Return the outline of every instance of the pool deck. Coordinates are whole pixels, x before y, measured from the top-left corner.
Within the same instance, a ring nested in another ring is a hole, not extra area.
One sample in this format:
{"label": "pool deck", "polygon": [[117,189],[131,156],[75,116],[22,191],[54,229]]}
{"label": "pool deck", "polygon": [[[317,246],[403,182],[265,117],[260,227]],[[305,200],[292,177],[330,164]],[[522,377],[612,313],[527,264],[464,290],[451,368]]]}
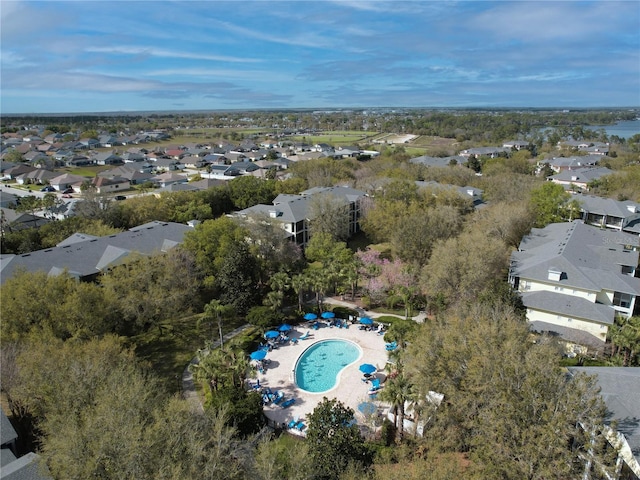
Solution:
{"label": "pool deck", "polygon": [[[272,391],[281,390],[285,395],[285,400],[294,397],[296,403],[286,408],[272,404],[264,406],[264,413],[272,423],[286,424],[294,418],[305,420],[324,397],[337,399],[356,412],[356,420],[360,416],[357,407],[360,403],[371,400],[368,391],[370,385],[362,381],[363,376],[358,367],[365,362],[378,366],[379,371],[376,375],[382,381],[385,377],[383,370],[388,358],[383,336],[374,331],[359,330],[358,325],[350,325],[348,329],[333,327],[321,326],[317,331],[302,325],[289,333],[290,338],[298,338],[309,329],[310,337],[295,344],[289,342],[270,352],[266,357],[271,361],[264,374],[258,372],[258,378],[262,387],[269,387]],[[311,393],[298,388],[294,382],[294,370],[297,359],[309,347],[319,340],[340,339],[349,340],[357,344],[362,351],[362,356],[341,371],[337,384],[333,389],[320,393]]]}

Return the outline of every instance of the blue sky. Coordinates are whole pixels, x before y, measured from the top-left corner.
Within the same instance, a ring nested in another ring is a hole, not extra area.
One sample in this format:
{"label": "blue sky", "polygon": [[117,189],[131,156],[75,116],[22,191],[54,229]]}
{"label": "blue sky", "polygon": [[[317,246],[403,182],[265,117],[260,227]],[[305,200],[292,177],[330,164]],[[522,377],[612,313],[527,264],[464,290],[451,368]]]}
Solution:
{"label": "blue sky", "polygon": [[37,2],[2,0],[0,7],[1,23],[1,113],[28,113],[214,109],[341,108],[386,106],[409,107],[608,107],[640,105],[640,1],[557,2],[549,1],[450,2],[446,1],[205,1],[51,1]]}

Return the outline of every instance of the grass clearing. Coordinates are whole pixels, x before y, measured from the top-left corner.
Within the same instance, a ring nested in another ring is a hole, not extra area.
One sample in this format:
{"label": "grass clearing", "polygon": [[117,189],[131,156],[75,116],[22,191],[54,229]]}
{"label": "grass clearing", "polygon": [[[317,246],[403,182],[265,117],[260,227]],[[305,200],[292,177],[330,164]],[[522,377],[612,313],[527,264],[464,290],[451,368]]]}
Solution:
{"label": "grass clearing", "polygon": [[[197,325],[200,314],[196,314],[173,320],[169,323],[163,324],[163,329],[153,328],[129,339],[130,343],[135,346],[136,353],[139,358],[148,364],[160,379],[167,390],[172,393],[180,391],[182,374],[184,370],[195,355],[197,350],[204,347],[207,342],[218,339],[217,325],[202,325],[199,329]],[[223,323],[223,336],[246,323],[244,319],[238,317]]]}

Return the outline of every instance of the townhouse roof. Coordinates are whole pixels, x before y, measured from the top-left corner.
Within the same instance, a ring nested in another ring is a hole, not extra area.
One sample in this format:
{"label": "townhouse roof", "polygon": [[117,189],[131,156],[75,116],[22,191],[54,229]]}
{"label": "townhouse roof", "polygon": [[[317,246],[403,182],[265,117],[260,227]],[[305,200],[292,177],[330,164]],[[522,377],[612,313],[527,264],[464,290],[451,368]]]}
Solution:
{"label": "townhouse roof", "polygon": [[557,157],[546,159],[538,163],[546,163],[557,168],[578,168],[588,166],[593,166],[602,160],[602,156],[589,155],[585,156]]}
{"label": "townhouse roof", "polygon": [[4,446],[16,440],[18,437],[17,433],[4,411],[4,407],[0,411],[0,445]]}
{"label": "townhouse roof", "polygon": [[640,204],[632,201],[618,201],[610,198],[606,198],[593,195],[576,194],[573,198],[579,202],[583,210],[592,213],[600,215],[606,215],[621,218],[625,218],[640,213]]}
{"label": "townhouse roof", "polygon": [[452,160],[455,160],[456,164],[462,164],[466,163],[468,159],[462,156],[433,157],[424,155],[417,157],[412,158],[408,161],[411,163],[418,164],[435,167],[446,167],[451,165]]}
{"label": "townhouse roof", "polygon": [[604,343],[602,339],[584,330],[559,325],[537,320],[532,321],[529,321],[529,327],[531,331],[541,333],[547,333],[561,337],[563,340],[577,344],[582,346],[591,347],[597,350],[602,350]]}
{"label": "townhouse roof", "polygon": [[[639,255],[637,249],[639,241],[637,236],[623,232],[601,229],[587,225],[580,221],[575,221],[570,223],[558,223],[549,225],[542,229],[533,229],[529,235],[523,238],[518,251],[512,254],[512,273],[518,277],[570,288],[572,287],[594,292],[609,290],[636,295],[640,295],[640,279],[621,273],[621,265],[637,266]],[[549,280],[550,271],[559,273],[559,279]]]}
{"label": "townhouse roof", "polygon": [[600,389],[600,394],[605,404],[607,411],[605,423],[610,424],[615,421],[617,431],[624,435],[636,462],[640,463],[640,401],[640,368],[636,367],[568,367],[571,374],[583,373],[596,376],[596,382]]}
{"label": "townhouse roof", "polygon": [[145,255],[149,255],[159,252],[165,252],[183,242],[184,234],[192,228],[179,223],[154,221],[133,228],[121,233],[97,238],[89,236],[84,239],[75,235],[72,240],[63,242],[59,246],[20,255],[1,255],[0,260],[1,283],[10,277],[21,268],[31,272],[43,271],[51,275],[56,275],[66,270],[72,275],[80,278],[93,276],[108,267],[121,263],[126,257],[135,252]]}
{"label": "townhouse roof", "polygon": [[602,324],[611,325],[614,323],[615,310],[605,305],[593,303],[585,298],[549,291],[521,292],[521,297],[524,305],[529,308],[550,313],[563,315],[567,317],[585,320]]}
{"label": "townhouse roof", "polygon": [[613,173],[613,171],[605,167],[587,167],[583,168],[579,168],[570,170],[565,170],[557,174],[548,177],[553,180],[560,181],[572,182],[587,183]]}

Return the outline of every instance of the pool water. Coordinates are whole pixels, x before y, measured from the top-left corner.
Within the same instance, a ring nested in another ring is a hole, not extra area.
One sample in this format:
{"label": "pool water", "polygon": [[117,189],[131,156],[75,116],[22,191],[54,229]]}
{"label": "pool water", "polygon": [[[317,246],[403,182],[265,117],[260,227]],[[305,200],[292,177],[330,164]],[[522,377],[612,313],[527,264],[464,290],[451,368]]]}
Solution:
{"label": "pool water", "polygon": [[339,373],[346,367],[360,358],[361,350],[356,344],[343,340],[325,340],[314,344],[303,353],[298,360],[295,367],[295,379],[298,387],[306,391],[314,393],[324,392],[333,388],[337,383]]}

